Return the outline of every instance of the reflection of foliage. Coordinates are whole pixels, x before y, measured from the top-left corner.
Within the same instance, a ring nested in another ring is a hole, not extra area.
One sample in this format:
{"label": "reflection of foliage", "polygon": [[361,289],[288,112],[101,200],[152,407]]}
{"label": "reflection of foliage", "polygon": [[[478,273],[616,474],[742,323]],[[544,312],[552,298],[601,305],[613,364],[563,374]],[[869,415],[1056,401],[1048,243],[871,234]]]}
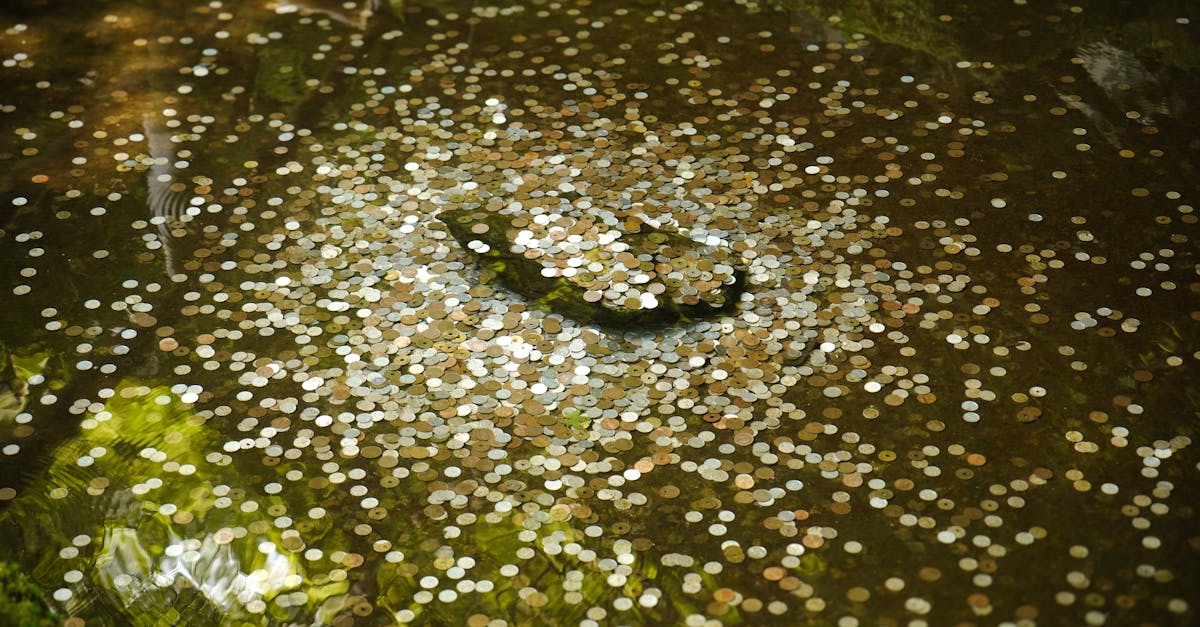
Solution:
{"label": "reflection of foliage", "polygon": [[45,604],[42,590],[14,564],[7,562],[0,562],[0,627],[47,627],[58,624],[53,614]]}
{"label": "reflection of foliage", "polygon": [[13,374],[21,379],[26,380],[37,374],[44,374],[49,363],[50,359],[49,355],[46,351],[38,352],[30,352],[14,352],[10,354],[12,369],[13,367]]}
{"label": "reflection of foliage", "polygon": [[[234,465],[214,464],[204,458],[216,446],[216,433],[205,425],[209,415],[180,400],[167,386],[145,386],[127,380],[114,388],[112,397],[83,420],[82,435],[57,448],[51,467],[0,518],[0,533],[14,534],[3,555],[13,560],[17,548],[41,560],[29,568],[38,581],[59,581],[68,568],[85,570],[89,590],[127,625],[172,625],[274,624],[314,615],[333,616],[343,609],[338,600],[348,592],[349,581],[309,573],[312,567],[301,559],[302,550],[316,541],[324,548],[349,547],[331,518],[300,522],[290,529],[271,524],[271,517],[287,511],[305,511],[323,501],[321,490],[302,490],[264,498],[254,488],[263,477],[242,474]],[[80,534],[96,539],[76,560],[90,559],[88,565],[66,562],[44,547],[68,544]],[[208,469],[203,478],[193,474],[198,466]],[[247,501],[263,507],[242,508]]]}
{"label": "reflection of foliage", "polygon": [[1193,72],[1200,67],[1200,38],[1195,37],[1194,27],[1179,23],[1176,18],[1184,13],[1179,6],[1168,2],[1158,2],[1151,5],[1149,19],[1129,25],[1133,35],[1145,46],[1152,46],[1157,61],[1168,67],[1181,72]]}
{"label": "reflection of foliage", "polygon": [[0,474],[8,487],[18,487],[31,460],[38,459],[42,451],[69,435],[70,429],[38,429],[29,425],[29,400],[32,380],[43,390],[62,390],[69,382],[70,371],[64,367],[62,355],[57,355],[42,342],[34,342],[13,350],[0,340],[0,442],[17,444],[19,449],[16,455],[0,456]]}
{"label": "reflection of foliage", "polygon": [[386,8],[390,15],[395,19],[402,21],[404,20],[404,14],[407,4],[406,0],[385,0]]}
{"label": "reflection of foliage", "polygon": [[866,0],[833,1],[829,0],[788,0],[783,3],[788,9],[804,11],[821,18],[840,17],[840,24],[849,30],[867,33],[887,42],[928,53],[936,58],[953,60],[965,58],[964,53],[951,28],[937,20],[939,12],[933,0],[909,0],[882,2]]}
{"label": "reflection of foliage", "polygon": [[1174,0],[1152,0],[1141,3],[1103,3],[1077,15],[1031,5],[1027,7],[1009,4],[967,5],[955,0],[781,0],[778,4],[790,11],[801,11],[823,20],[836,16],[841,27],[849,31],[866,33],[882,41],[925,53],[942,62],[972,61],[991,62],[1000,70],[1028,69],[1082,45],[1136,31],[1150,31],[1144,36],[1136,36],[1126,44],[1141,56],[1158,56],[1165,63],[1183,70],[1197,63],[1197,47],[1173,18],[1180,13]]}
{"label": "reflection of foliage", "polygon": [[307,84],[309,77],[306,72],[306,54],[302,49],[281,46],[264,47],[259,56],[259,70],[256,80],[258,93],[278,103],[297,104],[311,90]]}
{"label": "reflection of foliage", "polygon": [[0,340],[0,421],[4,421],[12,418],[24,408],[28,389],[26,378],[22,376],[13,354],[8,349],[4,343]]}
{"label": "reflection of foliage", "polygon": [[796,568],[797,573],[804,577],[809,578],[818,577],[824,575],[826,570],[826,566],[823,560],[814,552],[808,552],[801,557]]}

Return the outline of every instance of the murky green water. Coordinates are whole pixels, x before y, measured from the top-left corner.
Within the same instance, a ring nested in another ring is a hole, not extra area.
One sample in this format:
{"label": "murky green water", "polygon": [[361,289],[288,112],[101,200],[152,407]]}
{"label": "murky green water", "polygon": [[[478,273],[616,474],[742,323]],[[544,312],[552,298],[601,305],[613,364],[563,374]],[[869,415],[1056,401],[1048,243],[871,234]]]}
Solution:
{"label": "murky green water", "polygon": [[0,625],[222,625],[1188,625],[1196,621],[1200,568],[1197,516],[1197,215],[1197,9],[1188,2],[968,5],[938,0],[903,2],[398,2],[373,9],[348,3],[99,1],[57,3],[29,0],[0,8],[0,258],[6,279],[0,317]]}

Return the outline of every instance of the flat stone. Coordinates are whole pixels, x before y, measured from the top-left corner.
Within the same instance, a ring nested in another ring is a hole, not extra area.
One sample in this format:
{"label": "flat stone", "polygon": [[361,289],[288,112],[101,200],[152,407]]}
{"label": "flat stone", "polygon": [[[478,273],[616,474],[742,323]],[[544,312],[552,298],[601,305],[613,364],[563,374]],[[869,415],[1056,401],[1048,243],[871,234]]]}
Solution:
{"label": "flat stone", "polygon": [[447,211],[438,216],[459,243],[476,255],[482,268],[507,287],[547,309],[579,322],[618,325],[661,323],[695,320],[734,308],[744,287],[745,261],[727,246],[704,244],[668,227],[654,226],[635,217],[618,224],[590,216],[536,215],[478,208]]}

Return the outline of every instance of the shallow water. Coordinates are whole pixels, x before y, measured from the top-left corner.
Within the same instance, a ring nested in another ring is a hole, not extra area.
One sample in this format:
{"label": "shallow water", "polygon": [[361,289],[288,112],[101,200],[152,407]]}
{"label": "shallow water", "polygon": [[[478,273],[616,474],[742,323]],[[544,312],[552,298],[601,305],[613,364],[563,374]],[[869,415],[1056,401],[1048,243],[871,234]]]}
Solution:
{"label": "shallow water", "polygon": [[[0,117],[0,260],[7,279],[0,320],[0,555],[3,611],[45,615],[49,625],[437,624],[1188,625],[1196,621],[1200,567],[1197,527],[1197,237],[1196,8],[1185,2],[964,6],[949,2],[667,2],[391,3],[373,11],[347,2],[50,2],[28,1],[0,9]],[[608,324],[552,299],[454,238],[438,216],[465,208],[514,218],[524,254],[586,275],[587,300],[655,306],[644,285],[703,290],[734,256],[746,275],[737,306],[646,324]],[[593,237],[570,226],[593,223],[627,231],[646,221],[720,252],[719,263],[654,266],[658,279],[568,259]]]}

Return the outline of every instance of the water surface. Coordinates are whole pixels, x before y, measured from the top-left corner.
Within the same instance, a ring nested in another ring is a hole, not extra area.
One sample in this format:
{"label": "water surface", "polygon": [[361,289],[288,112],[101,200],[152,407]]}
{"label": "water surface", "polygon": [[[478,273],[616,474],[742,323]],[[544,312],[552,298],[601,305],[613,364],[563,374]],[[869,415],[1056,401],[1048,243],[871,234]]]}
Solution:
{"label": "water surface", "polygon": [[[375,8],[337,2],[27,2],[1,9],[0,259],[7,280],[0,315],[0,555],[7,608],[64,625],[622,625],[1190,625],[1197,617],[1197,426],[1196,67],[1195,7],[1183,2],[962,5],[950,2],[393,2]],[[596,301],[655,307],[657,294],[714,289],[735,265],[745,278],[735,304],[669,319],[615,324],[532,284],[453,236],[439,216],[503,216],[524,257],[553,260]],[[598,235],[579,224],[628,233],[652,223],[678,249],[657,260],[610,254],[629,267],[575,261]],[[690,241],[714,258],[682,262]]]}

